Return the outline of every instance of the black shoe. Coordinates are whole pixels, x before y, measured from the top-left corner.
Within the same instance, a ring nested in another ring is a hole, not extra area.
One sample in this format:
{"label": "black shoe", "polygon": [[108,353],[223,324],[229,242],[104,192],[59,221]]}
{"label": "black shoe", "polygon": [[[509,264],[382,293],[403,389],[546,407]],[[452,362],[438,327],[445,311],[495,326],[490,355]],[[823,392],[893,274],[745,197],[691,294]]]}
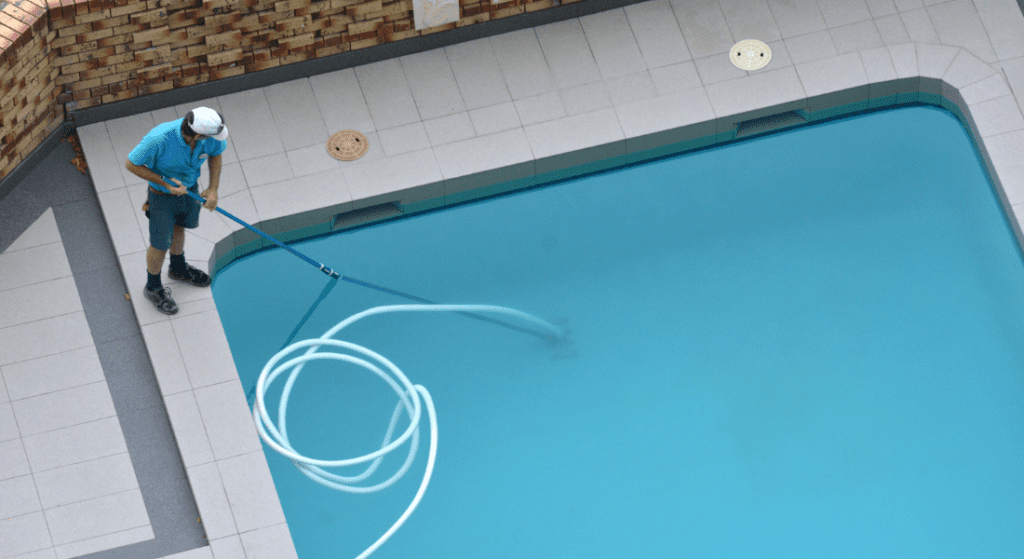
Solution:
{"label": "black shoe", "polygon": [[168,270],[168,276],[171,278],[176,280],[189,282],[198,287],[205,287],[210,285],[211,279],[206,273],[190,265],[186,264],[186,268],[183,273],[177,273],[171,269]]}
{"label": "black shoe", "polygon": [[162,287],[156,290],[144,289],[144,294],[148,300],[150,300],[159,311],[164,314],[172,315],[178,312],[178,308],[176,304],[170,296],[171,292],[169,288]]}

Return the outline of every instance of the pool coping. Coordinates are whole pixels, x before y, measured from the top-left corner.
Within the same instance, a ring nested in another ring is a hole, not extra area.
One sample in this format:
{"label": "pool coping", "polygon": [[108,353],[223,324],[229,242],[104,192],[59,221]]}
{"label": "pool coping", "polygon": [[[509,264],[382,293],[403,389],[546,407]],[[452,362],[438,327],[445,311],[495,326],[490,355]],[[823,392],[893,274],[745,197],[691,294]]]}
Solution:
{"label": "pool coping", "polygon": [[[941,106],[956,116],[968,131],[1021,247],[1024,210],[1024,120],[1002,73],[963,48],[921,43],[904,43],[749,73],[743,77],[431,148],[347,166],[344,178],[360,181],[362,193],[345,201],[320,208],[315,194],[292,202],[288,215],[270,217],[252,224],[285,241],[292,241],[531,187],[544,183],[673,154],[721,145],[744,138],[871,110],[914,104]],[[264,546],[273,557],[297,556],[210,290],[181,290],[178,315],[162,316],[142,296],[138,278],[144,265],[144,253],[124,253],[118,248],[122,271],[148,349],[207,536],[215,552]],[[271,244],[241,226],[226,220],[232,231],[215,243],[207,259],[213,274],[234,260]],[[116,246],[131,222],[99,192],[104,217]],[[101,140],[100,123],[78,128],[84,142]]]}

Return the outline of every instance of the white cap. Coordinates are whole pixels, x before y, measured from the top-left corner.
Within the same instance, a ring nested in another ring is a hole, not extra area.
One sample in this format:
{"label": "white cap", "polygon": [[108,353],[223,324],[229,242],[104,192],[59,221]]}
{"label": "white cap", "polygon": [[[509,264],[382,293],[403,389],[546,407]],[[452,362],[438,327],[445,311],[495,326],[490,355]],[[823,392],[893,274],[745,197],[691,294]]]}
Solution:
{"label": "white cap", "polygon": [[190,126],[191,129],[198,134],[208,136],[220,141],[226,140],[228,136],[228,130],[217,111],[206,107],[198,107],[192,111],[194,119]]}

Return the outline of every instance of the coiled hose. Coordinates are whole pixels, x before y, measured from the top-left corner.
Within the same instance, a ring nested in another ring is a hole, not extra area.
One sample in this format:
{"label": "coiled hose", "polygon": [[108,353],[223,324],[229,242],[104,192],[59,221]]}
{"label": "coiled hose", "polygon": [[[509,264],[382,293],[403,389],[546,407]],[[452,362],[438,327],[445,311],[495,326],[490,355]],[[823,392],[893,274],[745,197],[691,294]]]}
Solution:
{"label": "coiled hose", "polygon": [[[404,523],[416,508],[424,495],[434,469],[438,435],[437,420],[433,402],[427,389],[421,385],[413,385],[400,369],[384,357],[362,346],[332,338],[342,329],[367,316],[395,312],[487,312],[508,314],[540,326],[553,342],[563,338],[565,332],[548,322],[512,308],[487,305],[390,305],[371,308],[349,317],[328,330],[320,338],[300,341],[285,347],[269,360],[258,378],[253,415],[260,437],[273,449],[291,460],[298,470],[317,483],[335,490],[353,493],[372,493],[391,486],[405,475],[414,460],[419,444],[419,425],[423,408],[426,408],[430,424],[430,448],[423,480],[412,502],[396,522],[373,544],[356,558],[365,559],[387,541]],[[396,393],[398,400],[380,449],[365,455],[341,460],[324,460],[307,457],[297,452],[289,443],[286,425],[286,412],[290,392],[305,363],[320,359],[344,361],[358,365],[374,373],[386,382]],[[384,457],[410,439],[409,452],[402,467],[387,480],[370,486],[351,485],[366,479],[374,473]],[[278,408],[278,425],[274,424],[266,410],[265,393],[270,384],[287,370],[291,371],[285,384]],[[340,476],[321,469],[354,465],[373,461],[364,472],[355,476]],[[317,351],[324,346],[348,350],[372,359],[389,371],[391,375],[367,360],[342,353]],[[392,442],[392,436],[403,408],[410,419],[410,426]],[[304,354],[279,364],[288,354],[303,347],[309,348]]]}

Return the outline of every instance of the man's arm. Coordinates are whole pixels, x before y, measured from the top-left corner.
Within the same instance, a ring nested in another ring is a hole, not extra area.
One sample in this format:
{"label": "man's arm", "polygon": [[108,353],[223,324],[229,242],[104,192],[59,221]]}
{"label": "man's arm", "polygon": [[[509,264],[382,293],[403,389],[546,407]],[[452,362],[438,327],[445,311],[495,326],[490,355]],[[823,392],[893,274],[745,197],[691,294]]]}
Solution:
{"label": "man's arm", "polygon": [[209,187],[201,193],[201,196],[207,200],[203,206],[212,211],[216,208],[218,199],[217,195],[219,186],[219,181],[221,170],[222,159],[221,155],[208,157],[210,177]]}
{"label": "man's arm", "polygon": [[168,189],[172,194],[179,195],[184,195],[187,190],[177,179],[170,179],[178,185],[176,186],[171,184],[163,180],[157,173],[145,166],[136,165],[129,160],[126,160],[126,169],[137,176],[147,181],[159,184]]}

